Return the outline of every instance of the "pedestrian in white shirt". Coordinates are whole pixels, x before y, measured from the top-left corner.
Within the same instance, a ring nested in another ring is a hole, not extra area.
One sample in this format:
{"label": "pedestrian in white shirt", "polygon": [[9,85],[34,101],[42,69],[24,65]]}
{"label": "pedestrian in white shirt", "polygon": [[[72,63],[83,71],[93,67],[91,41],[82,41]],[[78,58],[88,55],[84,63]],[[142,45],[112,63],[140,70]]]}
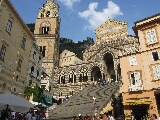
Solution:
{"label": "pedestrian in white shirt", "polygon": [[96,99],[93,95],[93,105],[95,105]]}
{"label": "pedestrian in white shirt", "polygon": [[28,112],[26,116],[26,120],[32,120],[32,116],[31,113]]}

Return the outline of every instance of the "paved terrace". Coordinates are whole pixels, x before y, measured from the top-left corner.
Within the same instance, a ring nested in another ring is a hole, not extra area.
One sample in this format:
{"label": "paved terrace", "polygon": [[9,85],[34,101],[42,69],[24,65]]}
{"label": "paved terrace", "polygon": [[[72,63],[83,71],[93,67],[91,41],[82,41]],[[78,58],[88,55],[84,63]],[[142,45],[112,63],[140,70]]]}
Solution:
{"label": "paved terrace", "polygon": [[[94,113],[96,107],[98,111],[98,113],[108,104],[111,99],[112,94],[114,94],[118,91],[121,84],[121,82],[111,82],[113,83],[108,83],[104,86],[100,85],[101,86],[97,85],[96,87],[92,87],[91,85],[85,88],[81,91],[68,99],[69,100],[63,103],[64,104],[59,105],[52,111],[50,111],[49,116],[49,118],[58,120],[64,118],[66,119],[67,118],[73,117],[74,115],[78,116],[79,114],[84,115],[89,114],[87,115],[94,114]],[[94,106],[93,103],[93,96],[96,97],[96,103]]]}

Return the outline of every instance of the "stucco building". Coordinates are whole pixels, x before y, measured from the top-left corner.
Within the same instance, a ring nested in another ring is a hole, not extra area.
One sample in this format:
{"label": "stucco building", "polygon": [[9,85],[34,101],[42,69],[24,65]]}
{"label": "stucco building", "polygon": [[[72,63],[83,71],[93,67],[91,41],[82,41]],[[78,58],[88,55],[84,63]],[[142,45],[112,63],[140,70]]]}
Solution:
{"label": "stucco building", "polygon": [[6,93],[11,92],[13,92],[19,94],[23,94],[24,92],[24,88],[26,84],[27,77],[27,73],[29,68],[29,63],[30,53],[32,46],[34,40],[35,42],[35,39],[28,28],[23,21],[9,0],[1,0],[0,3],[0,92]]}
{"label": "stucco building", "polygon": [[120,63],[122,79],[123,83],[124,83],[120,90],[121,93],[122,91],[123,97],[124,110],[126,117],[126,119],[131,119],[131,116],[133,116],[137,119],[139,119],[148,114],[153,114],[160,115],[160,106],[159,102],[160,98],[160,89],[159,91],[160,84],[160,80],[159,82],[160,76],[160,60],[159,62],[160,56],[160,46],[159,42],[160,38],[160,14],[156,14],[156,15],[149,17],[139,21],[135,22],[135,27],[134,25],[133,29],[139,41],[139,51],[136,53],[126,55],[122,55],[120,58]]}
{"label": "stucco building", "polygon": [[27,79],[26,86],[33,86],[31,85],[35,86],[37,84],[39,87],[41,82],[42,68],[42,64],[43,56],[41,52],[40,53],[40,49],[35,40],[32,45],[31,51],[30,54],[30,59],[28,72],[27,76],[28,74]]}

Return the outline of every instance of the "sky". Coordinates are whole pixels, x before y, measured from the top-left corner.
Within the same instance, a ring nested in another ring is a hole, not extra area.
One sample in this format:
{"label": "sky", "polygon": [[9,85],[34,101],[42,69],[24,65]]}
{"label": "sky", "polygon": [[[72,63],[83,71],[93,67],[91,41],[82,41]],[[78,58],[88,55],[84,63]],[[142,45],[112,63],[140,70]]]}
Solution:
{"label": "sky", "polygon": [[[160,13],[160,0],[53,0],[60,5],[59,15],[61,19],[60,34],[61,37],[65,38],[69,38],[76,42],[79,41],[85,40],[88,38],[86,37],[91,37],[95,40],[96,36],[94,30],[110,18],[111,19],[123,21],[128,23],[128,32],[130,35],[134,35],[132,28],[134,26],[134,22],[140,20],[158,13]],[[10,0],[26,24],[27,23],[35,23],[36,19],[38,16],[39,7],[40,9],[46,1],[47,0]]]}

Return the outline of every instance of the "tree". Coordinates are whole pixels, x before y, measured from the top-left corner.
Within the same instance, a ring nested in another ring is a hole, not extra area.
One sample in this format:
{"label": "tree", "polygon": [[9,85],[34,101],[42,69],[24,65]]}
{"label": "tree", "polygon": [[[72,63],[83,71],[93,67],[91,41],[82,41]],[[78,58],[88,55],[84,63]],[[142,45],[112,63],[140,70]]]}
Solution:
{"label": "tree", "polygon": [[41,88],[37,85],[33,88],[28,86],[26,88],[25,86],[24,94],[29,95],[31,96],[33,92],[33,101],[36,102],[41,102],[40,96],[42,92],[43,94],[43,89]]}

